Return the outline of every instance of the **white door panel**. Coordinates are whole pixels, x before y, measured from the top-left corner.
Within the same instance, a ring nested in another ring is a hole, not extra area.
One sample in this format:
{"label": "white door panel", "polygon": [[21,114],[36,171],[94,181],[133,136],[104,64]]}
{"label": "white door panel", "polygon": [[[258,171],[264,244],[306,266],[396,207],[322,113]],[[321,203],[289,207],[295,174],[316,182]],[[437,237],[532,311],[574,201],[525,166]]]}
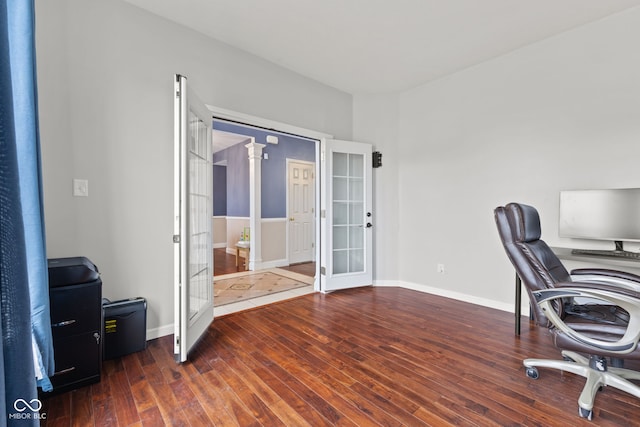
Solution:
{"label": "white door panel", "polygon": [[371,145],[351,141],[323,140],[321,150],[322,158],[321,215],[321,239],[323,246],[321,253],[321,290],[325,292],[340,289],[371,285],[372,281],[372,184]]}
{"label": "white door panel", "polygon": [[289,264],[312,261],[315,253],[315,185],[315,163],[296,161],[290,160],[288,164],[288,205],[289,227]]}
{"label": "white door panel", "polygon": [[177,361],[182,362],[187,360],[188,353],[213,320],[213,279],[212,232],[211,221],[213,204],[212,199],[212,143],[211,116],[205,106],[189,88],[185,77],[176,75],[174,90],[175,95],[174,144],[174,284],[175,288],[174,343],[174,351]]}

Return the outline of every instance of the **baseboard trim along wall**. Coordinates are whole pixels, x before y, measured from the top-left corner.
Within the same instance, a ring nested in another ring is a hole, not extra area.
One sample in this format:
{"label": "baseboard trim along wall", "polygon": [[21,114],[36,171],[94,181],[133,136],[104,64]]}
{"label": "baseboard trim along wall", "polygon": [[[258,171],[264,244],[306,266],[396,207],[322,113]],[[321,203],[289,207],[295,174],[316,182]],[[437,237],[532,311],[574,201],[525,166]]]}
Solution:
{"label": "baseboard trim along wall", "polygon": [[264,261],[260,264],[261,269],[269,269],[281,267],[290,265],[288,259],[278,259],[280,260]]}
{"label": "baseboard trim along wall", "polygon": [[[400,287],[417,291],[445,297],[499,310],[508,312],[515,313],[514,305],[484,298],[438,288],[416,283],[400,281],[374,281],[374,286],[385,287],[383,286],[396,287]],[[529,312],[523,309],[523,313]]]}
{"label": "baseboard trim along wall", "polygon": [[174,324],[167,325],[161,326],[157,328],[147,329],[146,333],[146,337],[147,341],[165,336],[170,335],[174,333]]}

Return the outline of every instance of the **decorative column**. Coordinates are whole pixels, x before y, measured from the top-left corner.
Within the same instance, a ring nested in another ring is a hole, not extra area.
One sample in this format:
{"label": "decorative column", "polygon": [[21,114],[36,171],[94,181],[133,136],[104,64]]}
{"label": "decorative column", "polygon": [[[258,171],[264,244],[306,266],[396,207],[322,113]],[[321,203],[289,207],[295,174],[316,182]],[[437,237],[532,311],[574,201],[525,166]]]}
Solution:
{"label": "decorative column", "polygon": [[250,237],[249,270],[254,271],[261,268],[261,170],[262,150],[266,145],[255,142],[255,138],[251,138],[252,141],[244,146],[248,149],[249,167],[250,199]]}

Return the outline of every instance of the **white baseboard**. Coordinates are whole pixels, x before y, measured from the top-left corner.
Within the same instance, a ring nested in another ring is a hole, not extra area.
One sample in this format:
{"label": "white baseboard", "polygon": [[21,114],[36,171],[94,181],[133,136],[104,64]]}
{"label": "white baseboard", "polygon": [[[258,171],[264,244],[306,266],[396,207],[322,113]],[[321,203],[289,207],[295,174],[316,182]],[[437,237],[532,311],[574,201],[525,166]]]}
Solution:
{"label": "white baseboard", "polygon": [[147,329],[146,333],[146,337],[147,341],[165,336],[170,335],[174,333],[174,324],[170,324],[168,325],[164,325],[157,328]]}
{"label": "white baseboard", "polygon": [[226,248],[226,242],[222,242],[218,243],[214,243],[213,245],[213,248]]}
{"label": "white baseboard", "polygon": [[379,281],[374,281],[374,286],[387,287],[399,287],[449,298],[499,310],[513,313],[515,312],[514,305],[489,299],[474,296],[462,293],[410,282],[381,280]]}
{"label": "white baseboard", "polygon": [[281,259],[277,260],[267,261],[262,261],[257,269],[261,270],[262,269],[270,269],[279,267],[288,266],[289,264],[288,260],[286,259]]}
{"label": "white baseboard", "polygon": [[[279,260],[265,261],[259,261],[255,263],[253,271],[275,268],[289,265],[288,259],[277,259]],[[235,256],[236,252],[234,248],[227,248],[226,253],[230,254]]]}

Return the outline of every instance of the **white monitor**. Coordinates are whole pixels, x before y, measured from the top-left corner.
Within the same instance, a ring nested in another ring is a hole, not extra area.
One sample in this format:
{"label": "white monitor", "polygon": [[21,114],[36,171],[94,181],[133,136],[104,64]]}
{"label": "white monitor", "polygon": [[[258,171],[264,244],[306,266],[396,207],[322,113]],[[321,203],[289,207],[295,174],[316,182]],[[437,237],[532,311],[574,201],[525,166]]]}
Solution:
{"label": "white monitor", "polygon": [[640,188],[629,188],[625,189],[579,190],[560,191],[559,224],[559,236],[564,237],[614,241],[618,242],[627,241],[633,241],[640,242]]}

